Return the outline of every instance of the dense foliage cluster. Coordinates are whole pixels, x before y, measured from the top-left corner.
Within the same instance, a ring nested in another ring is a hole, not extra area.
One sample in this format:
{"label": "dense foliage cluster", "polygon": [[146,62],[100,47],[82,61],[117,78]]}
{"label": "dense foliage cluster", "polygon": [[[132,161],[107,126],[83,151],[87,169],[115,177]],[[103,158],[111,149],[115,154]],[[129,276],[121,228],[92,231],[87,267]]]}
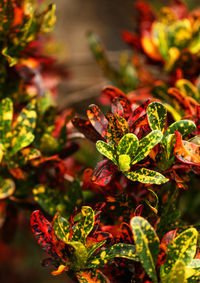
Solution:
{"label": "dense foliage cluster", "polygon": [[[0,4],[0,132],[0,160],[1,164],[0,187],[0,222],[1,234],[10,233],[14,235],[12,219],[24,209],[31,218],[31,227],[37,242],[49,257],[42,261],[43,266],[53,266],[51,274],[55,276],[64,272],[75,282],[159,282],[168,283],[200,281],[199,226],[199,207],[200,193],[198,189],[200,170],[200,89],[198,76],[200,68],[200,15],[199,10],[189,12],[185,4],[178,0],[156,13],[148,3],[141,1],[135,3],[138,19],[135,33],[123,31],[122,35],[125,41],[134,48],[132,59],[120,60],[119,69],[112,67],[98,38],[92,33],[88,33],[88,41],[95,58],[112,85],[104,88],[100,99],[101,107],[94,104],[89,106],[85,117],[77,117],[70,108],[61,112],[56,105],[57,83],[66,73],[51,56],[44,55],[46,40],[44,34],[52,29],[55,21],[55,5],[28,0],[3,0]],[[53,86],[49,81],[53,76],[54,80]]]}

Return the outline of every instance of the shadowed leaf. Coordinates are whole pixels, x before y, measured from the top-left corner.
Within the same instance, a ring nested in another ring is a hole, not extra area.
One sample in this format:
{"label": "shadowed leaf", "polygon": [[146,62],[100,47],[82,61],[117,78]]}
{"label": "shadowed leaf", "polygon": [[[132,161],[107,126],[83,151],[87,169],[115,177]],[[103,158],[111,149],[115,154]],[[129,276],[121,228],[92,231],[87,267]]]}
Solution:
{"label": "shadowed leaf", "polygon": [[155,267],[156,262],[160,249],[160,242],[158,237],[155,232],[154,228],[148,223],[148,221],[143,218],[139,216],[137,216],[132,218],[130,223],[136,245],[136,250],[141,263],[148,275],[154,282],[158,282]]}
{"label": "shadowed leaf", "polygon": [[154,130],[159,130],[162,132],[164,131],[165,121],[166,123],[167,112],[165,106],[158,102],[153,102],[149,104],[147,108],[147,115],[149,124],[151,129]]}

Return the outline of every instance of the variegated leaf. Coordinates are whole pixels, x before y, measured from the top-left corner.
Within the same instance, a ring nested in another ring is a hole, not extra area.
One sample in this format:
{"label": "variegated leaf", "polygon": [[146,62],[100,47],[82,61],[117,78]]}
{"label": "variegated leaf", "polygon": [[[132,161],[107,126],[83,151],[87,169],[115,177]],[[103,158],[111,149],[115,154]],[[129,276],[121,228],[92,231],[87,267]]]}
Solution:
{"label": "variegated leaf", "polygon": [[164,130],[165,124],[167,116],[167,112],[165,107],[164,105],[160,103],[155,101],[155,102],[150,103],[147,108],[147,115],[149,124],[151,129],[154,130],[160,130],[162,133]]}
{"label": "variegated leaf", "polygon": [[140,140],[138,149],[131,163],[133,164],[137,163],[145,158],[150,152],[153,148],[155,146],[162,140],[163,135],[161,131],[157,130],[153,131],[146,136]]}
{"label": "variegated leaf", "polygon": [[139,142],[139,141],[136,135],[132,134],[133,133],[129,133],[125,135],[124,135],[119,142],[119,143],[117,147],[117,154],[118,156],[124,154],[129,155],[132,159],[138,148]]}
{"label": "variegated leaf", "polygon": [[2,100],[1,99],[0,106],[0,140],[3,145],[7,148],[11,145],[10,144],[12,137],[12,133],[11,126],[12,128],[13,110],[13,104],[10,98],[6,98]]}
{"label": "variegated leaf", "polygon": [[90,122],[95,129],[102,137],[106,139],[106,135],[107,131],[108,121],[97,105],[91,104],[93,105],[90,105],[87,111],[87,115]]}
{"label": "variegated leaf", "polygon": [[106,240],[102,241],[98,243],[94,244],[87,249],[87,253],[88,259],[90,258],[95,251],[101,247],[106,243]]}
{"label": "variegated leaf", "polygon": [[154,229],[149,223],[148,221],[143,218],[139,216],[137,216],[132,218],[130,223],[136,245],[136,250],[141,263],[143,267],[148,275],[153,281],[154,282],[158,282],[155,266],[160,249],[160,242],[158,237]]}
{"label": "variegated leaf", "polygon": [[89,259],[88,266],[91,268],[97,268],[103,265],[107,264],[107,263],[115,258],[124,258],[136,261],[140,260],[139,259],[134,245],[122,243],[118,243],[103,251],[99,254],[90,260]]}
{"label": "variegated leaf", "polygon": [[130,172],[128,172],[124,173],[127,178],[133,181],[136,181],[147,184],[155,184],[159,185],[165,183],[169,181],[169,179],[168,179],[158,172],[144,168],[142,168],[136,171]]}
{"label": "variegated leaf", "polygon": [[88,206],[83,206],[81,210],[80,220],[72,227],[73,233],[71,238],[70,241],[79,241],[83,243],[84,244],[86,243],[86,239],[89,234],[91,231],[94,225],[94,212],[92,208]]}
{"label": "variegated leaf", "polygon": [[30,145],[33,141],[35,137],[31,132],[27,132],[26,134],[24,133],[23,135],[19,135],[17,138],[13,138],[12,143],[12,148],[10,152],[10,156],[12,156],[22,149]]}
{"label": "variegated leaf", "polygon": [[57,237],[62,241],[67,243],[71,229],[70,223],[64,218],[61,216],[59,212],[54,216],[53,223],[53,229]]}
{"label": "variegated leaf", "polygon": [[106,115],[109,121],[109,123],[107,129],[107,143],[116,149],[118,144],[120,140],[124,135],[128,133],[128,125],[125,119],[119,116],[110,114],[108,114]]}
{"label": "variegated leaf", "polygon": [[165,140],[168,135],[173,134],[177,131],[180,132],[183,137],[193,132],[196,128],[196,126],[194,122],[190,120],[182,120],[175,122],[171,125],[168,128],[163,135],[162,143],[165,143]]}
{"label": "variegated leaf", "polygon": [[173,267],[176,263],[177,261],[182,260],[186,265],[190,264],[190,263],[194,257],[196,252],[197,238],[198,234],[196,229],[194,228],[189,228],[174,239],[167,247],[167,258],[165,262],[161,267],[161,276],[164,278],[168,276]]}
{"label": "variegated leaf", "polygon": [[115,155],[116,155],[115,152],[114,148],[108,144],[103,141],[97,141],[96,146],[97,150],[103,155],[109,159],[115,164],[117,165],[117,163]]}
{"label": "variegated leaf", "polygon": [[183,261],[179,260],[175,263],[175,264],[172,270],[166,280],[165,279],[160,282],[165,283],[176,283],[185,282],[186,277],[186,273],[185,264]]}

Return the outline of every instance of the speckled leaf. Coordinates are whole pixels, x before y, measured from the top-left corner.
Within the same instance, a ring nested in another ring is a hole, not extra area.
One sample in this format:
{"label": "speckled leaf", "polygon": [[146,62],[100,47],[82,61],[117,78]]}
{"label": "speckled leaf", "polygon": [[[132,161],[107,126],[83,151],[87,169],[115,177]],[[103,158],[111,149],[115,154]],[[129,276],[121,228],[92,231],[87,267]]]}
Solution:
{"label": "speckled leaf", "polygon": [[161,282],[166,283],[178,283],[185,282],[185,263],[182,261],[180,260],[176,262],[172,270],[166,280],[162,280]]}
{"label": "speckled leaf", "polygon": [[59,203],[61,208],[61,199],[62,195],[60,195],[59,191],[54,188],[55,189],[52,189],[48,187],[41,184],[35,187],[32,192],[33,192],[34,200],[48,213],[53,216],[54,216],[59,209],[59,205],[58,205]]}
{"label": "speckled leaf", "polygon": [[61,216],[59,212],[54,216],[53,223],[53,229],[56,235],[61,241],[66,242],[68,241],[70,230],[71,232],[71,227],[69,222],[64,218]]}
{"label": "speckled leaf", "polygon": [[184,163],[193,165],[197,165],[200,166],[200,146],[190,142],[182,140],[182,137],[180,133],[179,132],[175,132],[176,138],[176,143],[174,147],[174,154],[178,160],[179,160]]}
{"label": "speckled leaf", "polygon": [[19,115],[18,115],[17,119],[14,124],[15,124],[13,131],[13,137],[11,143],[12,149],[10,153],[11,156],[15,154],[16,152],[32,143],[34,139],[33,131],[34,131],[36,124],[36,120],[37,116],[36,111],[36,102],[37,101],[33,100],[25,107],[23,109]]}
{"label": "speckled leaf", "polygon": [[76,224],[72,227],[73,233],[71,239],[71,241],[79,241],[83,243],[84,244],[86,243],[86,239],[92,229],[94,225],[94,212],[92,208],[88,206],[83,206],[81,210],[81,217],[77,224]]}
{"label": "speckled leaf", "polygon": [[111,107],[111,111],[113,115],[117,114],[125,118],[126,119],[128,119],[132,112],[131,108],[131,104],[128,100],[128,99],[124,97],[125,98],[116,97],[112,100]]}
{"label": "speckled leaf", "polygon": [[107,263],[115,258],[124,258],[136,261],[140,260],[139,259],[134,245],[122,243],[118,243],[103,251],[99,254],[93,258],[88,262],[88,266],[91,268],[97,268],[103,265],[107,264]]}
{"label": "speckled leaf", "polygon": [[15,190],[15,186],[14,182],[10,179],[4,179],[0,178],[0,200],[3,199],[4,199],[10,196],[14,193]]}
{"label": "speckled leaf", "polygon": [[162,132],[158,130],[154,130],[156,131],[153,131],[146,136],[140,140],[138,149],[136,153],[134,159],[133,157],[132,164],[133,164],[137,163],[145,158],[150,152],[153,148],[155,146],[160,142],[163,136]]}
{"label": "speckled leaf", "polygon": [[2,144],[7,148],[10,146],[12,135],[11,129],[13,116],[13,104],[10,98],[6,98],[0,101],[0,139]]}
{"label": "speckled leaf", "polygon": [[124,136],[123,137],[119,142],[118,146],[117,147],[117,154],[119,155],[126,154],[130,156],[132,158],[136,152],[138,148],[139,142],[139,141],[136,135],[132,134],[133,133],[129,133]]}
{"label": "speckled leaf", "polygon": [[198,234],[196,229],[194,228],[189,228],[178,236],[168,245],[167,250],[167,258],[165,262],[161,267],[161,275],[163,278],[167,277],[173,267],[176,263],[177,261],[181,260],[187,265],[191,262],[194,257],[196,252],[197,238]]}
{"label": "speckled leaf", "polygon": [[52,227],[51,223],[47,220],[39,210],[37,210],[33,212],[31,216],[31,225],[33,233],[38,243],[42,248],[44,250],[50,255],[54,257],[54,256],[57,257],[56,251],[52,241]]}
{"label": "speckled leaf", "polygon": [[88,248],[87,247],[87,252],[88,260],[92,255],[93,253],[103,245],[107,242],[106,241],[105,239],[104,241],[102,241],[98,243],[94,244]]}
{"label": "speckled leaf", "polygon": [[164,130],[165,125],[167,114],[167,113],[166,109],[164,105],[160,103],[155,101],[155,102],[150,103],[147,108],[147,115],[149,124],[151,129],[154,130],[160,130],[162,133]]}
{"label": "speckled leaf", "polygon": [[26,107],[24,107],[20,114],[18,116],[15,122],[15,126],[13,130],[13,136],[16,137],[21,136],[27,133],[33,133],[34,130],[36,125],[36,120],[37,116],[36,109],[36,101],[35,99],[28,103]]}
{"label": "speckled leaf", "polygon": [[113,147],[112,147],[108,144],[103,141],[97,141],[96,146],[97,150],[103,155],[109,159],[115,164],[117,165],[117,162],[115,156],[115,151]]}
{"label": "speckled leaf", "polygon": [[193,132],[196,128],[196,127],[193,121],[189,120],[182,120],[175,122],[171,125],[168,128],[163,135],[162,143],[165,143],[165,139],[168,135],[173,134],[177,131],[180,132],[183,137]]}
{"label": "speckled leaf", "polygon": [[87,111],[87,115],[90,122],[95,129],[102,137],[106,139],[106,135],[107,131],[108,121],[97,105],[91,104],[93,105],[90,105],[88,110]]}
{"label": "speckled leaf", "polygon": [[168,182],[169,180],[163,176],[163,175],[158,172],[144,168],[142,168],[140,169],[132,172],[128,172],[124,173],[127,178],[133,181],[136,181],[147,184],[155,184],[159,185]]}
{"label": "speckled leaf", "polygon": [[115,116],[111,114],[107,114],[107,119],[108,117],[109,123],[107,129],[107,143],[116,149],[118,144],[120,140],[124,135],[128,133],[128,126],[126,120],[119,116]]}
{"label": "speckled leaf", "polygon": [[158,237],[154,229],[149,223],[148,221],[143,218],[139,216],[137,216],[132,218],[130,223],[136,245],[136,250],[139,257],[142,265],[148,275],[154,282],[158,282],[155,267],[156,262],[160,249],[160,242]]}
{"label": "speckled leaf", "polygon": [[25,132],[21,137],[19,134],[18,138],[15,139],[15,137],[12,141],[12,148],[10,152],[10,156],[12,156],[22,149],[26,147],[32,143],[35,137],[34,136],[31,132],[29,132],[25,134]]}
{"label": "speckled leaf", "polygon": [[76,276],[79,282],[82,283],[110,283],[110,282],[101,271],[97,269],[98,270],[94,270],[82,271],[76,272]]}

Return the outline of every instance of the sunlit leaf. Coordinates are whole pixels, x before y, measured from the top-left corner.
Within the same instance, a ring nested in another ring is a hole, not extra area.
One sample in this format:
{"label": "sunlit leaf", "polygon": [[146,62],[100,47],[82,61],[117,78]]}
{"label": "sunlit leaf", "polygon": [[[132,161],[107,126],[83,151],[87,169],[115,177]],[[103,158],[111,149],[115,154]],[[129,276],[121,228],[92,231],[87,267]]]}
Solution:
{"label": "sunlit leaf", "polygon": [[136,181],[147,184],[155,184],[159,185],[168,182],[169,180],[160,173],[146,168],[142,168],[140,169],[132,172],[128,172],[124,173],[128,179],[133,180],[131,181]]}
{"label": "sunlit leaf", "polygon": [[161,267],[161,275],[163,278],[167,277],[173,267],[176,263],[177,261],[182,260],[187,266],[191,262],[195,255],[196,250],[197,238],[198,234],[196,229],[194,228],[189,228],[178,236],[168,245],[167,250],[167,258],[165,263]]}
{"label": "sunlit leaf", "polygon": [[115,156],[115,151],[113,147],[112,147],[108,144],[103,141],[97,141],[96,146],[97,150],[103,155],[109,159],[115,164],[117,164],[117,162]]}
{"label": "sunlit leaf", "polygon": [[155,146],[162,140],[163,135],[161,131],[157,130],[155,130],[150,133],[142,139],[140,140],[138,149],[132,161],[132,164],[134,164],[144,159],[150,152],[153,148]]}

